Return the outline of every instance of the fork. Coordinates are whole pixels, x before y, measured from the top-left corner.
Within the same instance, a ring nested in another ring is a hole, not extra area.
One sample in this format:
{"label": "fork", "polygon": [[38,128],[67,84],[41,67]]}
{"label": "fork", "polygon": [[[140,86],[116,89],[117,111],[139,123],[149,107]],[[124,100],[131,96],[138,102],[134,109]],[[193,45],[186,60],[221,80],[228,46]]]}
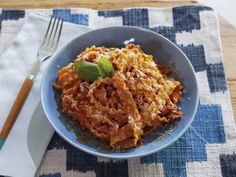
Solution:
{"label": "fork", "polygon": [[39,71],[42,63],[52,56],[55,51],[56,51],[61,34],[63,23],[63,19],[62,19],[55,17],[51,17],[47,30],[42,43],[39,48],[37,54],[37,60],[34,65],[31,72],[26,78],[23,83],[19,92],[13,104],[6,120],[0,133],[0,149],[1,149],[14,123],[17,118],[24,103],[32,87],[34,79]]}

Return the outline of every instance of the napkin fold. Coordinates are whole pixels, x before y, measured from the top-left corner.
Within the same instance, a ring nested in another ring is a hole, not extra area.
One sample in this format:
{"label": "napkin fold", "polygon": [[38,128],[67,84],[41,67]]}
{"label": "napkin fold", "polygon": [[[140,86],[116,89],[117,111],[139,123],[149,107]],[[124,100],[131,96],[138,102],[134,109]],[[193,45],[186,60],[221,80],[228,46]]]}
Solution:
{"label": "napkin fold", "polygon": [[[48,61],[44,62],[34,82],[33,86],[17,119],[0,152],[0,175],[16,177],[30,177],[34,176],[42,158],[45,150],[54,132],[43,112],[40,103],[40,82],[44,70],[50,60]],[[0,128],[2,128],[16,96],[25,78],[30,72],[35,61],[38,48],[41,43],[49,22],[49,17],[36,13],[32,13],[26,19],[25,23],[16,37],[9,47],[0,57],[0,124]],[[58,49],[75,37],[89,31],[89,28],[77,25],[64,22],[61,38]]]}

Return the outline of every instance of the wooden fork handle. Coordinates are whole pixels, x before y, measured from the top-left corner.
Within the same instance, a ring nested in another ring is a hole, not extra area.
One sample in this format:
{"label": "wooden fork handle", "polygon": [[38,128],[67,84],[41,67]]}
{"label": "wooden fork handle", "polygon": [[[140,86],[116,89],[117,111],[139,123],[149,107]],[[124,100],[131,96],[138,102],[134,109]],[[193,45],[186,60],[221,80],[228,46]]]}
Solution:
{"label": "wooden fork handle", "polygon": [[33,81],[31,78],[26,78],[19,92],[11,109],[6,120],[2,129],[0,133],[0,138],[5,140],[9,133],[20,111],[30,91],[32,87]]}

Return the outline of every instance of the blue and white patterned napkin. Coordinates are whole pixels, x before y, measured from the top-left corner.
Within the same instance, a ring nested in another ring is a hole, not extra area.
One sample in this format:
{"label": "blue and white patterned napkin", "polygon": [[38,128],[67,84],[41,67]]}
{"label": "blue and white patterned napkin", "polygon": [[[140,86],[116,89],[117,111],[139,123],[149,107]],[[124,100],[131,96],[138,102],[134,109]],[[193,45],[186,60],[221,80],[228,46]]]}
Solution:
{"label": "blue and white patterned napkin", "polygon": [[[183,6],[179,7],[157,9],[151,8],[144,8],[126,9],[110,11],[98,11],[87,9],[65,9],[39,10],[43,13],[51,14],[63,17],[66,21],[90,27],[94,29],[104,27],[125,25],[136,26],[152,30],[163,35],[168,38],[181,48],[189,58],[195,69],[200,88],[200,102],[196,116],[191,126],[183,136],[177,141],[160,152],[144,157],[134,159],[114,161],[93,156],[76,149],[64,141],[56,133],[53,137],[49,145],[43,161],[37,175],[41,177],[65,177],[69,176],[98,177],[144,177],[160,176],[171,177],[183,177],[187,176],[192,177],[216,177],[220,176],[227,177],[236,176],[236,130],[223,66],[222,59],[221,43],[219,33],[219,28],[217,16],[213,10],[207,7],[199,6]],[[24,21],[26,15],[34,10],[20,10],[16,11],[2,10],[2,31],[6,23]],[[7,16],[8,22],[3,18]]]}

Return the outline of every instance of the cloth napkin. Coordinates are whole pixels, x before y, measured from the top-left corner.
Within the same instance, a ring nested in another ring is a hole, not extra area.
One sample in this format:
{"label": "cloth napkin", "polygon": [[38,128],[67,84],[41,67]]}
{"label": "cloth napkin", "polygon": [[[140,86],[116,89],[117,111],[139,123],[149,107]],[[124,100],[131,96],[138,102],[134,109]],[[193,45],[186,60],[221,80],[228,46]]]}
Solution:
{"label": "cloth napkin", "polygon": [[[37,76],[32,89],[15,123],[4,145],[0,151],[0,175],[19,177],[32,177],[35,173],[44,153],[46,147],[52,136],[54,131],[45,117],[40,104],[40,81],[44,68],[47,66],[48,62],[44,62],[38,75]],[[25,78],[30,71],[36,59],[37,50],[42,41],[43,37],[45,34],[49,21],[49,16],[44,16],[32,13],[34,14],[29,14],[18,34],[5,52],[0,56],[0,106],[0,128],[1,128],[9,112],[15,98]],[[89,31],[91,29],[69,23],[64,23],[61,37],[59,45],[59,48],[75,37]]]}
{"label": "cloth napkin", "polygon": [[[36,175],[40,177],[72,177],[76,176],[91,177],[144,177],[160,176],[171,177],[185,176],[194,177],[203,177],[207,176],[212,177],[227,177],[236,176],[236,132],[228,90],[222,60],[222,51],[219,33],[219,28],[217,16],[211,8],[202,6],[181,6],[179,7],[163,8],[159,9],[153,8],[142,8],[124,9],[109,11],[99,11],[88,9],[63,9],[33,10],[29,9],[23,10],[2,10],[2,28],[1,32],[9,32],[7,25],[12,22],[17,23],[11,36],[13,38],[14,34],[21,28],[19,24],[23,23],[29,13],[36,12],[40,12],[44,14],[51,14],[63,17],[66,21],[86,26],[93,29],[110,26],[118,26],[125,25],[136,26],[148,29],[161,34],[168,38],[181,48],[189,58],[196,72],[200,90],[200,101],[197,113],[191,126],[183,136],[177,141],[168,147],[157,153],[144,157],[126,160],[112,160],[96,157],[83,152],[71,146],[56,134],[52,138],[48,146],[44,157]],[[0,47],[3,50],[7,47]],[[2,42],[7,43],[6,39]]]}

